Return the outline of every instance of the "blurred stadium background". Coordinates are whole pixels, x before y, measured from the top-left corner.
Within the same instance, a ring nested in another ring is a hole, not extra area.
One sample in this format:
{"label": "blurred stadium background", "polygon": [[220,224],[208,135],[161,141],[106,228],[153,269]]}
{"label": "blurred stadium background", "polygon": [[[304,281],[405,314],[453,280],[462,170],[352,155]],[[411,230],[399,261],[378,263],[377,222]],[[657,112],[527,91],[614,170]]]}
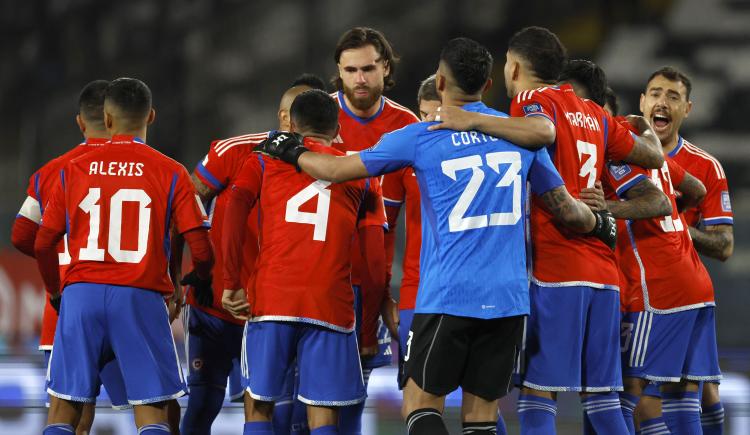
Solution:
{"label": "blurred stadium background", "polygon": [[[386,95],[415,110],[417,83],[435,70],[441,45],[453,36],[468,36],[488,46],[496,59],[493,88],[484,101],[504,111],[508,106],[502,75],[507,39],[525,25],[544,25],[558,34],[573,58],[590,58],[604,67],[625,113],[637,112],[639,95],[650,72],[667,63],[683,69],[694,81],[693,110],[683,129],[683,136],[715,155],[723,164],[729,181],[735,215],[735,255],[725,263],[706,259],[717,292],[720,357],[727,378],[721,389],[727,412],[728,434],[750,434],[750,338],[746,313],[750,302],[750,234],[746,229],[750,221],[750,127],[750,0],[519,1],[515,0],[414,0],[349,1],[140,0],[105,2],[90,0],[1,0],[0,5],[0,198],[0,274],[0,434],[40,433],[45,418],[42,355],[36,350],[43,295],[35,264],[11,248],[9,237],[11,224],[22,201],[28,177],[39,166],[78,143],[80,135],[74,122],[77,94],[83,85],[93,79],[129,76],[143,79],[153,90],[157,119],[149,132],[148,143],[191,168],[205,153],[211,140],[275,127],[279,95],[300,72],[312,72],[327,78],[334,74],[333,49],[339,34],[354,25],[366,25],[383,31],[402,58],[396,73],[397,86]],[[374,372],[365,426],[366,433],[403,433],[393,369],[379,369]],[[132,414],[112,412],[102,401],[93,434],[133,433]],[[558,419],[561,434],[580,433],[580,409],[576,395],[564,393]],[[215,434],[232,434],[241,432],[241,408],[225,409],[215,427]],[[511,433],[517,430],[513,396],[502,402]],[[449,409],[454,431],[459,428],[457,407]],[[395,289],[401,273],[395,271]]]}

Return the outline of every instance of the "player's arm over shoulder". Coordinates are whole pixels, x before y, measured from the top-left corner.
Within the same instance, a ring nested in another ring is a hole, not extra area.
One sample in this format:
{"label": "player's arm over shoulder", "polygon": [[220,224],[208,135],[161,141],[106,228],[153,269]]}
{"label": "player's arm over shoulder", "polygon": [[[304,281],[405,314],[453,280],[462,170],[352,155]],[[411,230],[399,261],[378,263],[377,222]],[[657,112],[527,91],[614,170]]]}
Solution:
{"label": "player's arm over shoulder", "polygon": [[626,119],[630,126],[626,126],[617,122],[614,118],[602,110],[607,121],[608,129],[606,140],[607,148],[607,159],[615,161],[622,161],[640,166],[649,169],[660,169],[664,163],[664,157],[659,138],[645,119],[641,116],[629,115]]}

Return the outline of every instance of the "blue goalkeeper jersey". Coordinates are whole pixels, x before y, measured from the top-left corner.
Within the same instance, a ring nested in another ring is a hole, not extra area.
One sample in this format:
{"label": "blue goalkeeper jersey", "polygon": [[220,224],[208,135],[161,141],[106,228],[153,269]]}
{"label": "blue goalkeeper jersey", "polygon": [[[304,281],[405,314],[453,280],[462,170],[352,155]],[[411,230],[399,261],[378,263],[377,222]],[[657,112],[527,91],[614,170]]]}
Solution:
{"label": "blue goalkeeper jersey", "polygon": [[[528,181],[533,192],[540,195],[564,184],[545,149],[532,151],[520,148],[507,141],[475,131],[461,132],[446,130],[427,131],[428,123],[415,123],[385,135],[374,147],[358,154],[371,176],[378,176],[410,165],[415,171],[421,194],[422,240],[420,259],[420,280],[415,312],[443,314],[487,319],[529,314],[526,225]],[[466,110],[502,117],[507,115],[489,108],[479,101],[462,106]]]}

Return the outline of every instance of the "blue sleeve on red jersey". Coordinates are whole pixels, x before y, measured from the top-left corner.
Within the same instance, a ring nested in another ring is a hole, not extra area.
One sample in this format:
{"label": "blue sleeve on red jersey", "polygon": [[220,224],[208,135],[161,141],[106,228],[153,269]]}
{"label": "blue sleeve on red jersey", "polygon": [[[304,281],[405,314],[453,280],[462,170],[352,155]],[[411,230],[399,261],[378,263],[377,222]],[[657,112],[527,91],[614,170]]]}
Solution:
{"label": "blue sleeve on red jersey", "polygon": [[545,147],[536,152],[529,171],[529,180],[531,184],[532,191],[537,195],[541,195],[564,184],[562,179],[551,160],[551,159]]}
{"label": "blue sleeve on red jersey", "polygon": [[372,147],[359,153],[360,158],[367,170],[370,176],[377,176],[394,171],[407,166],[412,166],[414,162],[419,133],[426,127],[421,123],[407,126],[387,134],[383,135],[379,142]]}
{"label": "blue sleeve on red jersey", "polygon": [[203,164],[203,162],[199,162],[196,166],[195,170],[207,181],[209,182],[211,188],[217,192],[222,191],[226,186],[217,179]]}

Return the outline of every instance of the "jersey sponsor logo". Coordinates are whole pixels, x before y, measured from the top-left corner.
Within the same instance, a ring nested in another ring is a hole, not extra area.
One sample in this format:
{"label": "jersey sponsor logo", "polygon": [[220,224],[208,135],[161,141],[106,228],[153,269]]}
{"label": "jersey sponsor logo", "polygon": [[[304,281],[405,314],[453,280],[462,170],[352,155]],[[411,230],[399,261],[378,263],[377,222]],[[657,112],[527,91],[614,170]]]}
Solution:
{"label": "jersey sponsor logo", "polygon": [[730,199],[728,191],[722,191],[721,194],[721,202],[722,210],[725,212],[730,212],[732,211]]}
{"label": "jersey sponsor logo", "polygon": [[565,116],[568,121],[571,125],[576,127],[583,128],[593,131],[598,132],[600,131],[600,126],[597,119],[590,115],[579,112],[565,112]]}
{"label": "jersey sponsor logo", "polygon": [[539,113],[543,112],[543,111],[540,105],[536,103],[532,104],[530,104],[523,107],[523,112],[527,115],[533,113]]}
{"label": "jersey sponsor logo", "polygon": [[616,180],[620,180],[631,172],[632,170],[629,165],[609,165],[609,170],[612,175]]}

